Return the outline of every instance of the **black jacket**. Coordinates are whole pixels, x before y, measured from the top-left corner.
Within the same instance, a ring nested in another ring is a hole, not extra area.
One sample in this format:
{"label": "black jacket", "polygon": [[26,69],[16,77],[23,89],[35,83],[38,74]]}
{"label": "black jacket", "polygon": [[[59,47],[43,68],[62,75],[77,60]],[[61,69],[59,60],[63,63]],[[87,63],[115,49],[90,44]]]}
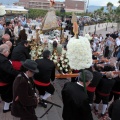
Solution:
{"label": "black jacket", "polygon": [[37,105],[37,97],[35,97],[35,92],[30,79],[27,78],[24,73],[20,74],[16,77],[16,78],[13,84],[13,101],[12,108],[11,112],[12,110],[12,115],[17,116],[15,117],[25,118],[31,120],[37,120],[35,113],[35,110],[34,110]]}
{"label": "black jacket", "polygon": [[113,78],[115,79],[115,83],[112,89],[113,91],[120,92],[120,77],[115,77],[117,78]]}
{"label": "black jacket", "polygon": [[99,72],[95,71],[91,73],[93,73],[93,79],[89,85],[91,87],[97,87],[97,86],[99,83],[102,77],[102,74]]}
{"label": "black jacket", "polygon": [[97,87],[97,91],[102,92],[100,93],[110,94],[111,91],[113,86],[114,86],[115,82],[115,80],[113,79],[109,79],[105,77],[101,79]]}
{"label": "black jacket", "polygon": [[14,48],[12,52],[11,59],[11,60],[16,61],[25,61],[26,59],[30,59],[30,57],[29,53],[28,48],[23,45],[20,44]]}
{"label": "black jacket", "polygon": [[66,83],[63,88],[62,91],[63,107],[63,112],[62,117],[63,115],[63,120],[93,120],[92,114],[91,113],[91,109],[89,105],[88,98],[85,92],[84,93],[84,88],[76,83],[68,82],[70,83]]}
{"label": "black jacket", "polygon": [[109,115],[111,119],[112,120],[120,120],[120,100],[117,100],[111,104],[108,110]]}
{"label": "black jacket", "polygon": [[35,80],[45,83],[49,83],[50,82],[50,78],[53,82],[55,78],[55,64],[53,63],[54,62],[48,59],[37,59],[36,62],[38,65],[39,73],[36,73],[34,76]]}
{"label": "black jacket", "polygon": [[14,70],[11,63],[10,62],[4,55],[0,54],[0,82],[6,83],[10,83],[14,81],[14,78],[20,73],[18,71]]}
{"label": "black jacket", "polygon": [[11,31],[7,28],[5,30],[5,34],[11,35],[10,36],[11,39],[12,35]]}

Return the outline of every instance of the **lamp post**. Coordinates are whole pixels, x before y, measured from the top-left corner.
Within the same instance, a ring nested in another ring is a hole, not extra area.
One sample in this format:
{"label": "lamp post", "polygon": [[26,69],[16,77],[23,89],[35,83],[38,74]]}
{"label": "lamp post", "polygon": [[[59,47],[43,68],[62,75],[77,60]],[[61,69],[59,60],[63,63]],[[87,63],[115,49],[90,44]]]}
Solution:
{"label": "lamp post", "polygon": [[88,13],[89,1],[90,0],[88,0],[87,4],[86,13]]}

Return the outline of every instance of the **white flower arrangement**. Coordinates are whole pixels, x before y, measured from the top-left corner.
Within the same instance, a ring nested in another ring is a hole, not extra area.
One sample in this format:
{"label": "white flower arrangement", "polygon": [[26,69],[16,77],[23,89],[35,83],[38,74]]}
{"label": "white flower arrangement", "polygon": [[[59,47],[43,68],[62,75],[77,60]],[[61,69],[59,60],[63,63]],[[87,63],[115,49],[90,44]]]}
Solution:
{"label": "white flower arrangement", "polygon": [[59,72],[63,74],[67,73],[71,73],[71,70],[69,65],[68,64],[69,61],[67,57],[66,58],[66,54],[62,54],[60,57],[59,62],[58,60],[57,68],[58,72]]}
{"label": "white flower arrangement", "polygon": [[56,65],[58,61],[58,57],[56,51],[53,51],[53,52],[50,59],[51,60],[52,60]]}
{"label": "white flower arrangement", "polygon": [[34,60],[34,58],[36,55],[36,51],[34,50],[32,50],[30,51],[31,59]]}
{"label": "white flower arrangement", "polygon": [[43,50],[43,46],[39,45],[37,46],[31,47],[30,56],[31,54],[31,59],[33,60],[38,59],[42,59],[42,55],[44,48]]}
{"label": "white flower arrangement", "polygon": [[90,44],[87,38],[85,37],[80,36],[79,39],[74,38],[76,37],[71,38],[69,42],[68,41],[67,50],[67,57],[69,61],[69,64],[72,69],[79,70],[83,69],[88,68],[92,65],[92,53],[91,49]]}
{"label": "white flower arrangement", "polygon": [[85,34],[85,36],[88,40],[92,40],[92,38],[89,34]]}

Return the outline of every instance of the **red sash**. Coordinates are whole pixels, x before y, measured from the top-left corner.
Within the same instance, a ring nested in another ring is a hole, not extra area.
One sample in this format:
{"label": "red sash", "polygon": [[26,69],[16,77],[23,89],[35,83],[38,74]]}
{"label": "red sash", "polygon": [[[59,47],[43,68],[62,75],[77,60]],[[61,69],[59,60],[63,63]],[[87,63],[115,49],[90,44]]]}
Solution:
{"label": "red sash", "polygon": [[120,95],[120,92],[114,91],[112,91],[113,93],[118,94]]}
{"label": "red sash", "polygon": [[36,80],[34,80],[34,83],[39,86],[49,86],[50,85],[50,81],[49,83],[43,83]]}
{"label": "red sash", "polygon": [[102,92],[97,91],[99,95],[104,96],[109,96],[111,94],[100,93]]}
{"label": "red sash", "polygon": [[97,87],[93,87],[87,86],[87,91],[91,92],[95,92],[96,88]]}
{"label": "red sash", "polygon": [[22,65],[23,64],[19,61],[11,61],[12,63],[13,68],[16,70],[20,70],[20,69]]}
{"label": "red sash", "polygon": [[8,83],[4,83],[0,82],[0,86],[3,87],[1,86],[6,86],[7,84]]}

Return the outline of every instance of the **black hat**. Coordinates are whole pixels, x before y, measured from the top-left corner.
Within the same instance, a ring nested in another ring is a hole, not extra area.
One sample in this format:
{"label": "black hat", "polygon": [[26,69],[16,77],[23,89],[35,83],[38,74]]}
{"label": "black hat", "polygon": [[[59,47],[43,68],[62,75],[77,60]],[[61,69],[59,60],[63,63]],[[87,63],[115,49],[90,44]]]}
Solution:
{"label": "black hat", "polygon": [[39,71],[37,67],[37,63],[35,61],[28,59],[24,62],[22,62],[23,67],[24,67],[29,70],[35,73],[38,73]]}

